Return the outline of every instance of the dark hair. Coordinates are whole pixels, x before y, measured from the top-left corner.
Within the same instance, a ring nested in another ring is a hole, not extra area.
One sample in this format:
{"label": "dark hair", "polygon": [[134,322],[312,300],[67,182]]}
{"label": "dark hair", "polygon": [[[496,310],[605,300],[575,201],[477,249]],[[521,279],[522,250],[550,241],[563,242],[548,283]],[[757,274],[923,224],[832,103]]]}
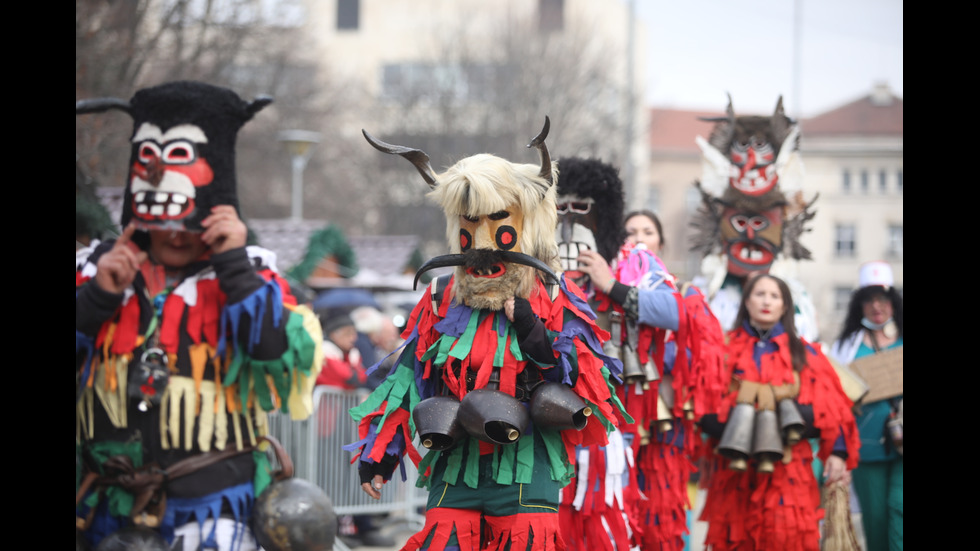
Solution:
{"label": "dark hair", "polygon": [[623,218],[623,226],[632,218],[638,216],[645,216],[653,222],[659,235],[660,241],[660,246],[661,250],[665,249],[666,245],[662,224],[660,220],[656,214],[650,210],[646,209],[639,210],[635,210],[630,212]]}
{"label": "dark hair", "polygon": [[861,323],[863,318],[863,304],[877,295],[883,295],[890,300],[893,312],[892,318],[898,328],[898,337],[903,338],[903,302],[902,297],[894,287],[868,286],[855,290],[852,294],[849,304],[843,328],[838,338],[843,341],[858,331],[864,328]]}
{"label": "dark hair", "polygon": [[791,292],[785,281],[772,275],[764,273],[759,273],[750,277],[743,287],[739,310],[735,322],[735,329],[741,328],[746,320],[751,321],[746,304],[754,288],[762,279],[767,278],[772,280],[777,284],[783,301],[784,311],[780,321],[788,338],[792,364],[795,371],[800,371],[807,364],[805,347],[797,332],[795,325],[795,308]]}

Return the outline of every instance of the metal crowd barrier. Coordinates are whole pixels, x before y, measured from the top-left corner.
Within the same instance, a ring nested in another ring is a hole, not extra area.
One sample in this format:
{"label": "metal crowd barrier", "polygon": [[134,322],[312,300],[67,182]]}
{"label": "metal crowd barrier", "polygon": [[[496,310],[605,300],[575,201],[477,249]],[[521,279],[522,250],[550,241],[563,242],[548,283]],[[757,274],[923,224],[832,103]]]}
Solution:
{"label": "metal crowd barrier", "polygon": [[357,428],[348,411],[363,401],[369,393],[365,390],[351,391],[329,387],[317,387],[313,393],[314,412],[307,421],[292,421],[288,414],[274,413],[269,416],[269,433],[278,439],[293,461],[295,476],[317,484],[329,496],[338,515],[354,515],[391,513],[418,530],[424,525],[424,509],[427,494],[424,488],[416,488],[417,472],[409,457],[404,457],[407,480],[403,482],[398,469],[382,490],[380,500],[374,500],[361,489],[355,463],[351,464],[352,453],[344,450],[342,446],[359,440]]}

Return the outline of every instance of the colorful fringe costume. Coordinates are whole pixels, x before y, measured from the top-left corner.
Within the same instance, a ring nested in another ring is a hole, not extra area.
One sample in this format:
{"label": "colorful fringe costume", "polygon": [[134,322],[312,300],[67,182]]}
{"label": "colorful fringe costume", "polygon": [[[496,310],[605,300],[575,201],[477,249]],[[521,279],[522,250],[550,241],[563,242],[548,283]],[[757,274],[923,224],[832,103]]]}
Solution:
{"label": "colorful fringe costume", "polygon": [[[252,502],[262,488],[252,481],[267,479],[265,454],[251,451],[258,437],[266,434],[265,412],[280,409],[301,420],[312,413],[312,387],[322,363],[320,323],[306,306],[297,306],[286,282],[267,266],[272,254],[260,248],[234,249],[193,264],[183,279],[151,297],[145,278],[163,274],[163,269],[148,262],[124,296],[103,291],[93,281],[99,256],[111,248],[111,241],[76,254],[76,354],[79,384],[76,406],[76,444],[81,447],[85,476],[120,474],[107,466],[127,463],[134,473],[153,468],[165,469],[183,459],[202,454],[228,452],[228,457],[163,486],[168,499],[160,527],[164,536],[171,536],[176,525],[219,517],[224,506],[241,523],[248,519]],[[134,510],[134,495],[120,485],[96,481],[76,514],[90,520],[90,541],[94,543],[145,510]],[[165,352],[168,363],[163,387],[151,377],[134,390],[133,379],[141,376],[141,357],[153,346]]]}
{"label": "colorful fringe costume", "polygon": [[[473,309],[453,301],[453,279],[435,305],[429,293],[418,303],[405,330],[406,348],[382,385],[361,405],[350,412],[359,423],[361,440],[348,447],[362,463],[384,465],[386,481],[407,452],[420,471],[419,485],[430,489],[425,528],[409,540],[404,549],[424,548],[436,551],[455,545],[460,549],[565,549],[558,521],[558,492],[574,475],[575,447],[607,443],[607,432],[615,426],[613,381],[620,376],[621,364],[603,355],[601,343],[608,335],[594,324],[595,317],[578,288],[562,278],[553,296],[540,281],[528,299],[533,311],[543,324],[555,358],[549,364],[532,359],[520,348],[515,328],[502,311]],[[531,425],[516,443],[497,446],[466,435],[454,447],[420,456],[411,442],[416,429],[410,412],[422,400],[443,394],[461,399],[470,391],[487,387],[492,373],[499,373],[499,391],[527,399],[522,381],[542,379],[568,385],[593,411],[583,430],[558,430]]]}
{"label": "colorful fringe costume", "polygon": [[[823,516],[818,482],[813,474],[811,443],[805,437],[790,448],[784,448],[783,461],[777,461],[772,474],[758,473],[752,461],[745,472],[728,469],[729,459],[713,454],[707,499],[701,519],[709,523],[706,544],[715,550],[800,550],[815,551],[819,549],[819,521]],[[825,461],[832,452],[846,456],[847,469],[853,469],[858,463],[859,438],[851,406],[829,361],[818,349],[804,341],[807,365],[799,372],[799,393],[796,400],[801,406],[812,406],[814,428],[819,431],[819,457]],[[786,334],[779,323],[775,326],[768,341],[760,341],[757,332],[747,324],[729,334],[728,369],[734,383],[725,395],[718,419],[725,423],[735,402],[739,381],[749,381],[776,386],[793,384],[795,375]]]}
{"label": "colorful fringe costume", "polygon": [[682,295],[660,259],[645,249],[634,249],[626,246],[621,253],[616,268],[617,281],[608,297],[599,294],[600,310],[611,308],[624,313],[632,329],[639,332],[636,352],[640,365],[653,360],[660,375],[659,380],[622,385],[617,390],[634,423],[622,425],[627,440],[631,442],[635,466],[631,473],[635,489],[627,492],[626,509],[636,544],[648,550],[682,550],[687,529],[688,482],[695,469],[692,459],[699,453],[700,437],[695,423],[704,413],[717,409],[724,388],[723,335],[702,294],[695,287],[687,287]]}

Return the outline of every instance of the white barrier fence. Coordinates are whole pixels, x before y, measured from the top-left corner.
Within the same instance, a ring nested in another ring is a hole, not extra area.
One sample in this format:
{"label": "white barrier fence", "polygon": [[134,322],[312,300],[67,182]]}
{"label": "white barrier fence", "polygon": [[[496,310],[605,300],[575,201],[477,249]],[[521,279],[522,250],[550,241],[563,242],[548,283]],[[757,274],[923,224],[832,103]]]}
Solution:
{"label": "white barrier fence", "polygon": [[400,472],[397,468],[391,480],[383,487],[381,500],[374,500],[361,489],[356,464],[351,464],[352,454],[341,447],[359,439],[356,425],[348,411],[362,402],[368,396],[368,391],[349,391],[328,387],[316,387],[313,396],[315,408],[312,416],[306,421],[291,421],[288,415],[276,413],[270,415],[270,434],[278,439],[292,459],[294,466],[294,476],[317,484],[330,498],[338,515],[354,515],[388,513],[396,513],[410,524],[420,527],[425,522],[420,510],[425,508],[426,490],[415,487],[417,473],[411,460],[405,457],[406,481],[402,481]]}

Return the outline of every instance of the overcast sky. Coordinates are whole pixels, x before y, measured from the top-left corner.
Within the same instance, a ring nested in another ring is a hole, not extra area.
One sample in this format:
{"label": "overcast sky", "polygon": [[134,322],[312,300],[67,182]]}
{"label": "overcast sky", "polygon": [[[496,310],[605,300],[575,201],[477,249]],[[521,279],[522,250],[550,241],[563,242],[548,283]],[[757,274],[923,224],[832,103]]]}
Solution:
{"label": "overcast sky", "polygon": [[[645,21],[647,37],[646,70],[648,106],[723,111],[727,101],[726,92],[730,92],[736,113],[766,114],[772,111],[780,94],[789,116],[813,116],[868,94],[876,82],[886,82],[897,96],[903,96],[903,5],[902,0],[627,0],[634,2],[637,17]],[[799,57],[794,52],[795,10],[801,10]]]}

